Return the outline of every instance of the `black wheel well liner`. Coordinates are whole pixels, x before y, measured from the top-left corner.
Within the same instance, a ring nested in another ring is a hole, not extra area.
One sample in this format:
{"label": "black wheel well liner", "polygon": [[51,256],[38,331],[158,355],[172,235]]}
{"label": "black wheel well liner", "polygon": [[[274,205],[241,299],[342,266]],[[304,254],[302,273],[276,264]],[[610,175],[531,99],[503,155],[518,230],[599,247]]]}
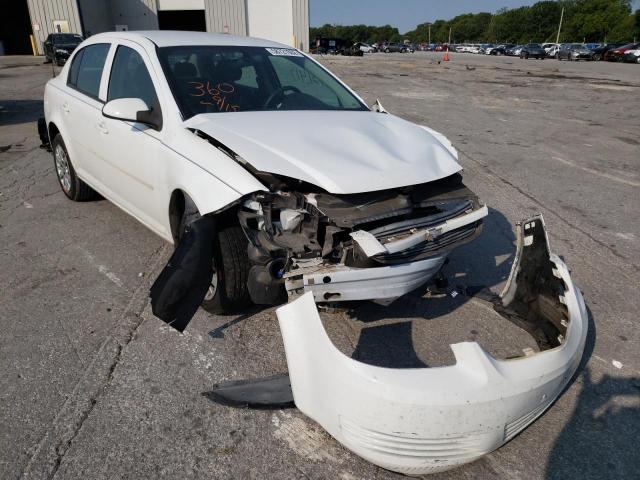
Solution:
{"label": "black wheel well liner", "polygon": [[49,122],[48,127],[48,131],[50,143],[52,143],[56,135],[60,133],[59,129],[58,128],[54,122]]}
{"label": "black wheel well liner", "polygon": [[[169,220],[173,241],[177,242],[180,235],[180,229],[182,225],[182,221],[187,203],[187,198],[194,202],[187,193],[180,189],[175,189],[171,195],[168,210]],[[239,223],[237,215],[237,204],[231,204],[228,208],[208,214],[217,217],[217,226],[225,226]]]}

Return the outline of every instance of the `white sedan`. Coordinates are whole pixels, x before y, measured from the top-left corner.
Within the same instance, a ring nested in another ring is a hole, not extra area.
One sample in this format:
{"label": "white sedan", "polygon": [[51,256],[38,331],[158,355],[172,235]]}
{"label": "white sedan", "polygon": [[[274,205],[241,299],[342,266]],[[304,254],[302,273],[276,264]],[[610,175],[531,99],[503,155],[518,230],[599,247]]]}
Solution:
{"label": "white sedan", "polygon": [[340,354],[325,334],[315,303],[370,299],[389,301],[417,288],[439,272],[452,248],[478,237],[487,209],[463,183],[455,149],[443,135],[388,114],[378,101],[371,110],[357,94],[311,58],[293,48],[265,40],[203,33],[150,31],[105,33],[93,36],[78,47],[58,76],[48,82],[45,91],[45,119],[39,122],[41,137],[50,143],[60,187],[69,199],[86,202],[98,192],[177,247],[173,256],[151,289],[153,313],[182,332],[200,304],[211,311],[228,312],[253,303],[286,305],[278,310],[290,375],[261,379],[249,389],[238,382],[218,386],[215,394],[227,402],[263,406],[291,400],[351,450],[382,467],[414,475],[447,469],[473,460],[508,441],[549,407],[576,370],[585,344],[587,317],[584,303],[562,260],[549,252],[543,218],[535,217],[518,226],[518,251],[504,295],[493,304],[497,312],[534,335],[539,351],[527,351],[518,359],[494,359],[475,342],[455,343],[456,366],[428,369],[391,369],[369,366]]}
{"label": "white sedan", "polygon": [[487,209],[462,183],[456,151],[443,135],[384,112],[370,110],[360,97],[310,57],[285,45],[253,38],[190,32],[148,32],[100,33],[82,43],[58,76],[48,82],[45,92],[45,116],[60,184],[68,198],[81,201],[100,193],[168,241],[178,243],[195,218],[204,217],[216,220],[211,284],[203,306],[217,312],[237,310],[250,303],[281,304],[289,292],[313,292],[316,301],[385,300],[396,298],[423,284],[439,271],[451,249],[478,236]]}

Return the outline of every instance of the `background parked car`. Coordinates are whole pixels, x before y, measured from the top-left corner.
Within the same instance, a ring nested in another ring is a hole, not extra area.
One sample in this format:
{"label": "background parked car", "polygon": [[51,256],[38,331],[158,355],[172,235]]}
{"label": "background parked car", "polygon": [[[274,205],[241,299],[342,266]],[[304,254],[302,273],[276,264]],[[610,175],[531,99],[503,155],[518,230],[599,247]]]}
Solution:
{"label": "background parked car", "polygon": [[507,55],[507,50],[516,46],[513,44],[504,44],[496,46],[486,49],[485,50],[485,54],[492,55]]}
{"label": "background parked car", "polygon": [[625,53],[630,50],[632,50],[640,48],[640,43],[632,43],[607,51],[604,55],[604,60],[611,61],[622,61]]}
{"label": "background parked car", "polygon": [[556,57],[560,44],[554,43],[543,43],[542,46],[546,53],[547,57]]}
{"label": "background parked car", "polygon": [[358,48],[364,53],[372,53],[376,51],[376,49],[372,46],[366,43],[360,42],[354,43],[354,47]]}
{"label": "background parked car", "polygon": [[53,62],[60,66],[64,64],[76,47],[84,40],[81,35],[73,33],[55,33],[49,35],[46,39],[43,45],[44,46],[45,60],[46,63]]}
{"label": "background parked car", "polygon": [[407,50],[404,44],[394,43],[384,43],[381,50],[386,53],[397,52],[403,53]]}
{"label": "background parked car", "polygon": [[576,61],[581,60],[593,60],[594,56],[593,51],[588,49],[585,45],[581,44],[562,44],[558,50],[557,59],[560,60]]}
{"label": "background parked car", "polygon": [[510,56],[519,56],[522,50],[523,46],[524,45],[517,45],[513,47],[506,50],[506,54]]}
{"label": "background parked car", "polygon": [[416,49],[415,45],[409,43],[404,45],[405,47],[405,52],[414,53]]}
{"label": "background parked car", "polygon": [[594,56],[594,60],[603,60],[605,53],[613,49],[626,45],[626,43],[614,43],[610,44],[604,44],[592,49]]}
{"label": "background parked car", "polygon": [[364,52],[355,44],[354,45],[347,47],[343,47],[336,52],[344,56],[363,56]]}
{"label": "background parked car", "polygon": [[633,50],[629,50],[625,53],[623,57],[623,61],[627,63],[640,63],[640,49],[637,49]]}
{"label": "background parked car", "polygon": [[519,55],[521,59],[535,58],[539,59],[543,59],[546,57],[546,53],[540,44],[532,43],[524,46],[521,50]]}

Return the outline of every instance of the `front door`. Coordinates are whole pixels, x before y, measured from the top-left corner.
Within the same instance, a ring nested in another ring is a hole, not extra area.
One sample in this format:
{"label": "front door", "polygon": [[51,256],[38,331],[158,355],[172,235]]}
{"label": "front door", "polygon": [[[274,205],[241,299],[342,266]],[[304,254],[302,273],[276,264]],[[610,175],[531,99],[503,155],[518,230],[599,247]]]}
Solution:
{"label": "front door", "polygon": [[[103,116],[101,120],[101,141],[99,146],[103,162],[103,168],[109,171],[108,177],[112,179],[109,186],[117,202],[141,221],[157,232],[164,231],[162,219],[166,217],[166,205],[158,195],[157,184],[161,169],[158,163],[160,150],[163,146],[160,140],[160,131],[140,123],[107,118]],[[120,41],[116,48],[109,75],[106,102],[121,98],[138,98],[143,100],[149,107],[161,112],[161,108],[148,60],[145,51],[132,42]]]}

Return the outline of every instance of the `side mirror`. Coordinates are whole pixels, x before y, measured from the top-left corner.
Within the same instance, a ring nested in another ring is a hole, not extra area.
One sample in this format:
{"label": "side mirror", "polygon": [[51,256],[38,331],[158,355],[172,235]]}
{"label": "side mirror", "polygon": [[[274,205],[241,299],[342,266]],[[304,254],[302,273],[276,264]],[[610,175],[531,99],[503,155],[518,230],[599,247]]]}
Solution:
{"label": "side mirror", "polygon": [[103,106],[102,113],[105,117],[118,120],[142,123],[154,129],[159,130],[162,128],[162,118],[161,114],[150,107],[140,98],[121,98],[109,101]]}

